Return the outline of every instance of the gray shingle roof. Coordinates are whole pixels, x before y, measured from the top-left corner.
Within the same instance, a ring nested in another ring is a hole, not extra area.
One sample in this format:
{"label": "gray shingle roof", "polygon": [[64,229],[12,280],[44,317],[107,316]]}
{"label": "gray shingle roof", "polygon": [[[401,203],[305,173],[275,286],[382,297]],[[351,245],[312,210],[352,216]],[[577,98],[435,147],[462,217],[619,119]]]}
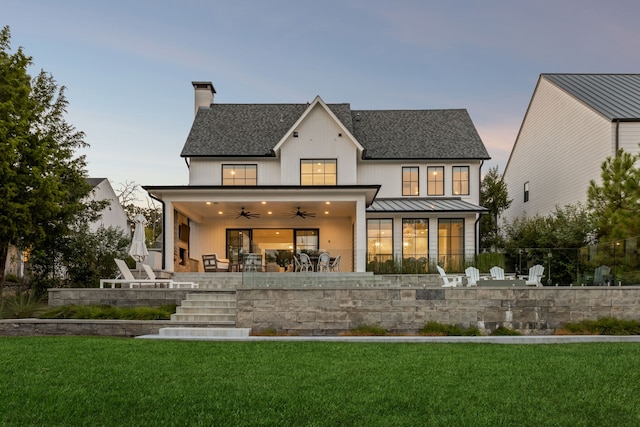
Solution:
{"label": "gray shingle roof", "polygon": [[[329,108],[365,149],[365,159],[486,159],[490,158],[466,110],[351,110],[350,104],[328,104]],[[275,146],[306,110],[307,104],[214,104],[209,108],[201,108],[197,113],[192,127],[182,151],[181,157],[209,156],[214,157],[269,156]]]}
{"label": "gray shingle roof", "polygon": [[456,109],[452,110],[375,110],[353,111],[354,136],[366,150],[365,158],[376,159],[488,159],[489,156],[466,110]]}
{"label": "gray shingle roof", "polygon": [[368,212],[437,212],[486,212],[486,208],[464,201],[459,198],[391,198],[387,199],[375,199],[371,205],[365,210]]}
{"label": "gray shingle roof", "polygon": [[611,120],[640,120],[640,74],[542,74],[542,76],[604,116]]}

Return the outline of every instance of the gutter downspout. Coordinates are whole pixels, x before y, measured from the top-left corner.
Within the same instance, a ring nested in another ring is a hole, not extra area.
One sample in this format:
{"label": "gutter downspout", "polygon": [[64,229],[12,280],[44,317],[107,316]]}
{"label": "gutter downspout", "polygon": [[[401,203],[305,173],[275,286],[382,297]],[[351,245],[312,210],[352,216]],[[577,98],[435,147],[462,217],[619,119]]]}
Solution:
{"label": "gutter downspout", "polygon": [[[479,253],[480,247],[479,249],[480,243],[480,229],[479,222],[481,218],[482,214],[481,212],[479,215],[478,213],[475,223],[476,236],[475,241],[475,248],[476,258]],[[481,192],[481,183],[482,181],[481,170],[485,160],[481,160],[480,166],[479,169],[479,198],[480,200]]]}
{"label": "gutter downspout", "polygon": [[616,122],[615,135],[615,153],[616,157],[619,149],[619,129],[620,119],[616,119],[615,122]]}
{"label": "gutter downspout", "polygon": [[166,243],[165,234],[165,229],[164,222],[166,206],[164,201],[156,197],[152,194],[148,193],[151,198],[161,203],[162,207],[162,219],[163,217],[162,226],[162,258],[162,262],[161,267],[164,272],[165,269],[165,248]]}

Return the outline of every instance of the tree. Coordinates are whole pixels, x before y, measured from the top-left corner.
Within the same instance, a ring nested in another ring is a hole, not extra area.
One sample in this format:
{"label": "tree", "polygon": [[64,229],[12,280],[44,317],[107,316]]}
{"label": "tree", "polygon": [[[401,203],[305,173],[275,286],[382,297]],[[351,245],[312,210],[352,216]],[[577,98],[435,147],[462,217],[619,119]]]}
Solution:
{"label": "tree", "polygon": [[26,248],[55,250],[57,241],[80,223],[96,219],[98,204],[84,202],[92,189],[86,181],[86,162],[84,156],[75,156],[75,149],[88,146],[83,140],[84,134],[65,121],[64,117],[68,103],[64,94],[65,87],[58,87],[52,76],[42,71],[32,79],[27,70],[32,63],[32,58],[25,55],[21,47],[14,53],[10,52],[10,27],[4,27],[0,33],[0,299],[2,295],[4,272],[9,245]]}
{"label": "tree", "polygon": [[146,218],[145,235],[146,243],[148,247],[152,247],[162,232],[162,210],[149,198],[146,199],[147,207],[143,207],[138,204],[139,200],[136,196],[139,189],[139,185],[132,181],[127,181],[118,187],[117,194],[118,199],[126,214],[130,222],[133,223],[136,215],[140,213]]}
{"label": "tree", "polygon": [[593,179],[590,183],[587,194],[587,207],[593,212],[598,230],[598,237],[605,240],[612,240],[640,236],[640,169],[634,166],[640,159],[640,155],[632,154],[619,149],[615,157],[609,157],[601,164],[601,174],[602,184],[598,185]]}
{"label": "tree", "polygon": [[499,217],[504,210],[508,209],[512,202],[508,197],[508,193],[506,185],[498,171],[497,166],[490,169],[483,179],[481,185],[481,189],[480,204],[490,211],[481,217],[480,224],[480,247],[486,249],[494,249],[504,247],[504,240],[499,231],[498,221]]}

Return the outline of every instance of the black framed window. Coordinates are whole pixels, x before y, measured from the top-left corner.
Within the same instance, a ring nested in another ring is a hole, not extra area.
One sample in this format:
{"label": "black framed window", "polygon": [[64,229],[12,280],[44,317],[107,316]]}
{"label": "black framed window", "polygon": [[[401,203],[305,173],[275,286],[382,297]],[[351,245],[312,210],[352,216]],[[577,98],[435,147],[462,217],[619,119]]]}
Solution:
{"label": "black framed window", "polygon": [[367,219],[367,258],[368,262],[376,262],[381,263],[389,260],[393,261],[393,219]]}
{"label": "black framed window", "polygon": [[222,164],[222,186],[234,186],[257,185],[257,165],[253,164]]}
{"label": "black framed window", "polygon": [[454,166],[452,169],[452,186],[453,184],[452,193],[455,195],[469,195],[469,166]]}
{"label": "black framed window", "polygon": [[430,196],[440,196],[444,195],[444,166],[429,166],[427,169],[427,194]]}
{"label": "black framed window", "polygon": [[419,167],[402,167],[402,196],[419,196]]}
{"label": "black framed window", "polygon": [[300,182],[302,186],[311,185],[337,185],[337,159],[300,159]]}
{"label": "black framed window", "polygon": [[451,219],[441,219],[438,220],[438,262],[445,270],[458,271],[462,271],[464,266],[464,257],[465,253],[464,240],[464,219],[457,218]]}

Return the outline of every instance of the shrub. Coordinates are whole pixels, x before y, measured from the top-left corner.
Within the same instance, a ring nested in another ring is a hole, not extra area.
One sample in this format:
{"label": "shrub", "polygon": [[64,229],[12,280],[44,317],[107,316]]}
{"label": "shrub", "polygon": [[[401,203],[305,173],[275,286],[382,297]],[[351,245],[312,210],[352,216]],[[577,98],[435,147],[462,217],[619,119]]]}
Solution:
{"label": "shrub", "polygon": [[508,328],[501,326],[500,326],[490,333],[491,336],[519,336],[523,334],[514,329]]}
{"label": "shrub", "polygon": [[608,317],[603,317],[594,321],[592,320],[584,320],[580,322],[566,324],[558,333],[579,334],[612,335],[640,335],[640,322],[636,320],[627,320]]}
{"label": "shrub", "polygon": [[419,331],[419,335],[432,336],[482,336],[480,330],[476,327],[463,328],[458,325],[451,325],[439,323],[440,322],[430,321],[425,324]]}
{"label": "shrub", "polygon": [[387,335],[387,330],[379,326],[375,325],[369,325],[365,324],[357,327],[352,328],[347,332],[340,334],[346,336],[383,336]]}

